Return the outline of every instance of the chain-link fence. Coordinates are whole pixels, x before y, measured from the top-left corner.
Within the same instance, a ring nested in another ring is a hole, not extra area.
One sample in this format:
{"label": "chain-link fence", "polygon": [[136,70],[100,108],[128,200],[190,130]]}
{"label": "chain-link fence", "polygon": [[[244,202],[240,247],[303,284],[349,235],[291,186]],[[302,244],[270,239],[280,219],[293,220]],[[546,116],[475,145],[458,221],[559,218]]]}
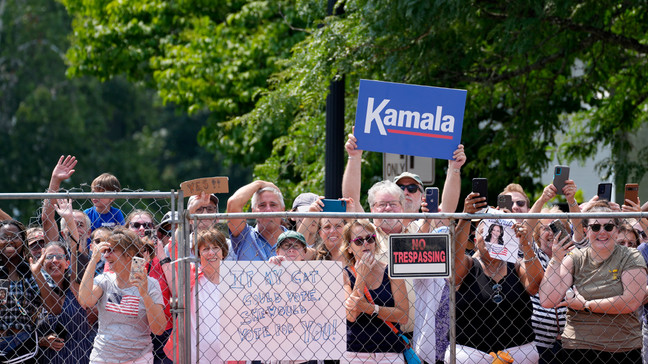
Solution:
{"label": "chain-link fence", "polygon": [[[173,224],[179,224],[168,217],[182,211],[182,193],[170,192],[119,192],[95,193],[77,192],[0,194],[1,199],[42,200],[42,206],[29,217],[19,218],[26,223],[4,219],[0,231],[0,362],[81,363],[92,361],[122,362],[142,358],[151,362],[171,362],[164,355],[163,348],[174,326],[171,311],[172,287],[178,287],[162,258],[168,255],[164,248],[167,243],[176,239],[171,233]],[[175,306],[183,307],[180,300]]]}
{"label": "chain-link fence", "polygon": [[[491,214],[468,215],[289,213],[192,215],[194,225],[210,221],[231,241],[218,245],[225,261],[219,267],[218,284],[210,285],[206,275],[191,289],[198,325],[191,334],[200,339],[192,347],[192,360],[205,363],[216,360],[281,361],[340,360],[344,362],[402,361],[409,345],[399,335],[409,338],[414,351],[426,362],[490,363],[495,362],[535,363],[539,362],[570,363],[584,360],[588,362],[641,362],[643,306],[647,283],[644,257],[635,248],[647,240],[643,229],[648,228],[647,213]],[[389,250],[389,236],[398,233],[430,233],[450,236],[451,278],[390,279],[389,262],[417,263],[434,261],[433,249],[395,253]],[[206,265],[213,252],[198,228],[198,249],[210,255],[196,258]],[[308,277],[315,271],[318,279],[293,280],[294,275]],[[300,231],[303,236],[282,233],[286,228]],[[424,220],[424,216],[444,219]]]}
{"label": "chain-link fence", "polygon": [[[184,213],[182,196],[176,192],[133,193],[4,194],[0,198],[43,199],[44,204],[27,226],[5,222],[0,228],[2,270],[0,280],[2,354],[21,359],[39,350],[31,362],[87,362],[92,354],[96,360],[195,363],[234,361],[285,362],[335,361],[348,362],[401,362],[413,351],[423,361],[473,363],[509,362],[522,363],[553,362],[641,362],[643,306],[647,285],[643,246],[648,213],[537,214],[405,214],[267,213],[217,214],[218,209],[202,209],[192,216]],[[109,198],[124,216],[124,222],[92,230],[85,214],[75,213],[97,205],[90,199]],[[392,278],[389,274],[394,264],[425,272],[430,265],[449,265],[450,278]],[[390,237],[405,233],[449,237],[446,247],[417,239],[408,250],[390,251]],[[133,257],[142,255],[149,279],[129,278]],[[145,244],[134,249],[132,234],[139,235]],[[132,233],[115,227],[125,223]]]}

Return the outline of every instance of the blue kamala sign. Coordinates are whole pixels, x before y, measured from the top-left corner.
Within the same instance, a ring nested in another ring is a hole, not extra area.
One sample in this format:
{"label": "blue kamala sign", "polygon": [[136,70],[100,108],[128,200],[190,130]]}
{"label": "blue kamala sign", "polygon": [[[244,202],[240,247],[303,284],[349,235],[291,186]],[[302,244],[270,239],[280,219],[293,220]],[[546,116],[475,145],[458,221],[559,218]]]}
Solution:
{"label": "blue kamala sign", "polygon": [[467,91],[463,90],[377,81],[361,80],[358,97],[355,128],[354,134],[357,139],[358,148],[363,150],[446,159],[452,159],[453,153],[460,143]]}

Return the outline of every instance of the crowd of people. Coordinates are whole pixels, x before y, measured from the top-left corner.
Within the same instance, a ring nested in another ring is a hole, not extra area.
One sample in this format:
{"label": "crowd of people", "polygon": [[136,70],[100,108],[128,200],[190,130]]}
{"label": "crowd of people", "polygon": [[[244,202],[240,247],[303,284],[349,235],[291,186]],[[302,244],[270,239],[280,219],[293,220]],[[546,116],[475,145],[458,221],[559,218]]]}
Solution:
{"label": "crowd of people", "polygon": [[[367,192],[367,202],[374,219],[320,218],[316,214],[290,221],[276,216],[257,218],[254,224],[245,219],[229,218],[224,226],[216,219],[190,220],[191,271],[190,326],[208,328],[191,332],[191,341],[201,352],[191,360],[205,364],[233,361],[219,339],[222,261],[264,261],[279,265],[297,261],[318,260],[341,262],[347,339],[344,355],[336,358],[310,358],[345,363],[404,363],[410,346],[423,363],[450,362],[452,354],[458,363],[648,363],[648,352],[641,351],[648,342],[648,307],[647,303],[648,219],[623,219],[594,216],[614,212],[642,212],[639,201],[626,200],[621,205],[595,197],[581,204],[576,201],[577,184],[569,179],[561,191],[549,184],[534,204],[519,184],[510,184],[502,193],[513,200],[510,208],[489,207],[485,197],[473,191],[463,200],[463,212],[501,214],[497,224],[476,219],[435,219],[430,213],[417,220],[379,216],[384,213],[428,213],[422,179],[407,171],[394,179],[377,182]],[[63,199],[44,199],[39,223],[28,228],[3,212],[0,229],[0,361],[38,363],[181,363],[170,303],[178,291],[174,265],[180,257],[176,243],[182,236],[178,215],[168,211],[158,224],[152,212],[136,208],[126,214],[113,205],[114,199],[96,198],[85,211],[73,209],[74,201]],[[398,279],[389,277],[389,235],[405,233],[450,233],[454,239],[454,282],[442,278]],[[282,191],[272,182],[257,180],[237,189],[227,201],[227,213],[243,213],[248,205],[254,213],[286,211]],[[363,212],[361,184],[362,155],[352,134],[344,145],[349,156],[341,185],[346,212]],[[461,168],[467,159],[460,144],[449,163],[438,210],[453,214],[460,205]],[[570,212],[592,212],[592,218],[586,219],[510,219],[510,226],[499,223],[509,213],[560,213],[550,202],[558,195],[564,195]],[[190,214],[218,214],[219,197],[204,192],[189,198],[186,208]],[[62,182],[74,175],[76,157],[61,157],[53,170],[48,192],[59,192]],[[291,212],[323,212],[323,197],[304,192],[294,200]],[[121,187],[117,177],[105,172],[92,181],[92,192],[119,192]],[[456,347],[449,348],[450,298],[453,288],[456,299]],[[492,245],[504,246],[513,240],[517,255],[508,261],[493,253]],[[300,363],[290,357],[281,362]]]}

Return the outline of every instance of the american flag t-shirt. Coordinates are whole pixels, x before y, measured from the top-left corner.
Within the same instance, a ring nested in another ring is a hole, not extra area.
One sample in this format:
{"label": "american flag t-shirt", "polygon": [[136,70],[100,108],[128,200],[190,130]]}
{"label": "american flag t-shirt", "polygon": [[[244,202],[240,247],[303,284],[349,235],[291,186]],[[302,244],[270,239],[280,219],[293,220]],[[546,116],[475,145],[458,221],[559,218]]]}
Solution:
{"label": "american flag t-shirt", "polygon": [[124,295],[123,297],[117,294],[110,294],[106,303],[106,311],[111,312],[137,317],[138,316],[139,306],[140,297],[132,295]]}

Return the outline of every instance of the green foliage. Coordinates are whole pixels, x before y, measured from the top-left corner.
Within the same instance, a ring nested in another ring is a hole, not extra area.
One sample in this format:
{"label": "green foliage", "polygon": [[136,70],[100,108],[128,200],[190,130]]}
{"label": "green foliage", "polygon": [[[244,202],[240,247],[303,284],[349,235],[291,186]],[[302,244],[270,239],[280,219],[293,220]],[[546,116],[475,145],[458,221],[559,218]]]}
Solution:
{"label": "green foliage", "polygon": [[[197,113],[191,117],[180,115],[173,106],[162,107],[153,92],[133,85],[120,76],[103,83],[90,77],[66,78],[65,51],[69,46],[70,18],[61,4],[50,0],[0,1],[0,125],[3,131],[0,135],[0,157],[4,179],[0,179],[0,192],[42,192],[47,188],[52,170],[60,155],[74,154],[79,161],[74,176],[61,187],[66,188],[82,187],[88,192],[91,180],[102,172],[112,172],[119,178],[123,186],[129,189],[160,190],[178,189],[180,182],[188,179],[218,175],[229,175],[234,182],[249,180],[250,170],[245,168],[229,169],[214,160],[220,156],[209,153],[197,145],[196,135],[206,121],[206,113]],[[0,208],[27,223],[27,217],[34,216],[40,202],[31,200],[0,201]]]}
{"label": "green foliage", "polygon": [[[189,112],[210,110],[210,122],[199,134],[199,141],[211,151],[222,151],[232,163],[255,164],[255,174],[285,187],[289,198],[302,190],[323,191],[324,105],[329,82],[345,74],[347,107],[345,120],[349,133],[354,120],[357,86],[360,78],[467,89],[468,93],[462,140],[469,158],[464,181],[476,176],[487,177],[494,192],[515,181],[530,189],[539,188],[532,182],[549,163],[552,150],[567,162],[592,156],[601,145],[609,145],[617,156],[629,149],[628,136],[644,122],[647,90],[646,37],[648,10],[644,1],[518,1],[514,2],[395,0],[351,0],[344,2],[344,14],[326,18],[324,2],[297,1],[167,2],[163,1],[95,2],[64,0],[74,19],[73,47],[68,51],[72,74],[88,74],[106,78],[120,74],[155,86],[163,100],[174,102]],[[630,163],[618,157],[599,166],[604,174],[617,170],[627,175],[643,175],[645,163]],[[363,187],[379,174],[379,156],[367,153]],[[566,144],[558,146],[555,136],[567,132]]]}

